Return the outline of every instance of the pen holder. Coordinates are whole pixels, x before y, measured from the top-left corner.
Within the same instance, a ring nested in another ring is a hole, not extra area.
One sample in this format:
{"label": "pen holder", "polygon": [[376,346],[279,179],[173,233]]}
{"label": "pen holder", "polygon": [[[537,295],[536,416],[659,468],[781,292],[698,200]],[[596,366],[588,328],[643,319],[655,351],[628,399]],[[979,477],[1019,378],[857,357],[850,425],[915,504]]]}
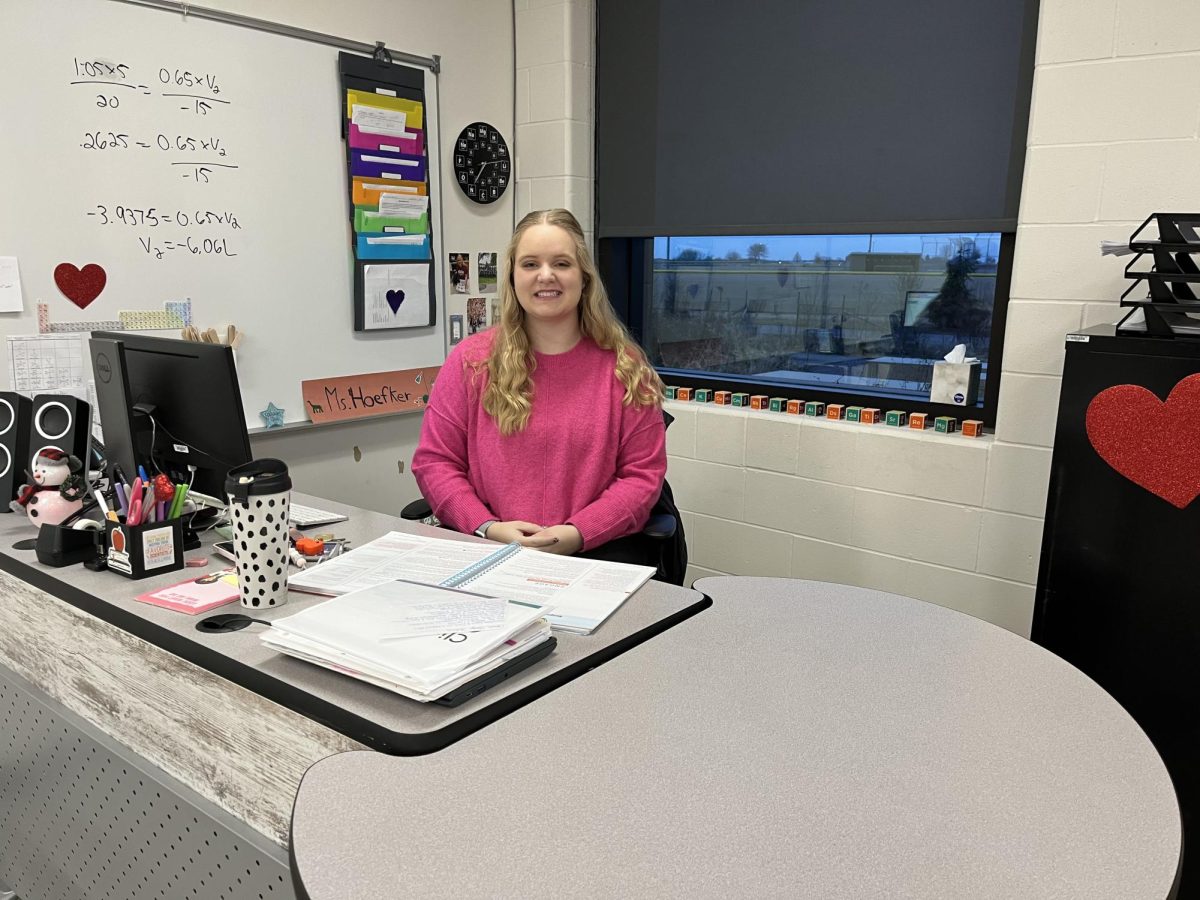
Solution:
{"label": "pen holder", "polygon": [[163,522],[158,522],[131,526],[122,521],[105,520],[108,544],[107,567],[135,580],[161,573],[184,568],[182,516]]}

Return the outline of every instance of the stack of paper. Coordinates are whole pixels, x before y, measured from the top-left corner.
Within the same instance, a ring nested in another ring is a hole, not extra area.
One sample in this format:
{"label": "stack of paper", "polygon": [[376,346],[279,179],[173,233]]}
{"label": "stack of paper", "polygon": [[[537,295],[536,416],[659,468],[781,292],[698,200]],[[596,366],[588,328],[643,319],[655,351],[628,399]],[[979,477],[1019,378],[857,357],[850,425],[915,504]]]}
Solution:
{"label": "stack of paper", "polygon": [[420,701],[433,701],[550,638],[545,606],[535,603],[506,601],[456,590],[402,581],[389,581],[354,591],[277,621],[260,637],[265,645],[280,652],[329,668]]}

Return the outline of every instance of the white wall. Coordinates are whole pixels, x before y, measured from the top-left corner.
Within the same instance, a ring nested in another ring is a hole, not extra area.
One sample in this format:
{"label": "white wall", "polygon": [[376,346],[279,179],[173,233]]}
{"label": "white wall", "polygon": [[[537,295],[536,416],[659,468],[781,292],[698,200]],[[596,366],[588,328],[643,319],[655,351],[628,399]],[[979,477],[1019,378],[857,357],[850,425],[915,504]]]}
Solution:
{"label": "white wall", "polygon": [[[390,48],[425,56],[440,55],[441,148],[443,172],[453,172],[450,152],[459,129],[474,121],[487,121],[497,126],[511,145],[515,145],[513,84],[514,66],[513,6],[506,0],[343,0],[210,0],[203,5],[365,42],[384,41]],[[394,512],[419,494],[408,468],[419,435],[420,415],[408,415],[252,437],[254,454],[282,457],[289,463],[297,489],[373,509]],[[467,201],[448,179],[443,181],[443,233],[446,251],[502,251],[511,233],[515,191],[510,189],[500,201],[485,207]],[[465,314],[465,296],[450,297],[451,312]],[[164,15],[150,10],[145,15]]]}
{"label": "white wall", "polygon": [[[968,612],[1025,635],[1029,632],[1066,331],[1115,319],[1124,260],[1099,257],[1100,239],[1123,240],[1144,217],[1157,209],[1192,211],[1200,197],[1200,4],[1187,0],[1042,0],[1029,142],[1004,353],[1004,368],[996,434],[982,440],[898,433],[883,426],[857,426],[671,403],[678,420],[669,433],[670,478],[685,513],[694,576],[716,573],[788,575],[856,584],[904,593]],[[530,3],[528,24],[552,17]]]}

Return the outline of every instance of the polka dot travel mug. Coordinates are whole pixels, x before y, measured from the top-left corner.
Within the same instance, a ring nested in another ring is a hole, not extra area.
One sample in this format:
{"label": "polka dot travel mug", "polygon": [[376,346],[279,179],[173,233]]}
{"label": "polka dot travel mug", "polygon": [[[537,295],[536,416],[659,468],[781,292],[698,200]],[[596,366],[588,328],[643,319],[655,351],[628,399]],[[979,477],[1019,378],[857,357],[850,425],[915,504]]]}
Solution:
{"label": "polka dot travel mug", "polygon": [[234,552],[243,608],[261,608],[283,605],[287,598],[289,512],[291,481],[286,464],[278,459],[263,458],[229,470],[226,483],[233,533]]}

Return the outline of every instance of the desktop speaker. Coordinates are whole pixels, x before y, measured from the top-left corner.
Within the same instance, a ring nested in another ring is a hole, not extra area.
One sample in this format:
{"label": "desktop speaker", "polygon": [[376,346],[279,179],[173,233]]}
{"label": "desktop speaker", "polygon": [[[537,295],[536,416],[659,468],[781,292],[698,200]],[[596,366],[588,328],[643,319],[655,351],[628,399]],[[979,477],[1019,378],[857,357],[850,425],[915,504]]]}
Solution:
{"label": "desktop speaker", "polygon": [[25,482],[29,459],[29,441],[31,414],[31,401],[23,395],[8,391],[0,391],[0,512],[9,512],[9,505],[16,497],[19,486]]}
{"label": "desktop speaker", "polygon": [[32,404],[27,454],[22,466],[32,471],[33,461],[39,453],[49,448],[55,448],[74,456],[87,466],[91,428],[91,408],[88,402],[67,394],[40,394],[33,397]]}

